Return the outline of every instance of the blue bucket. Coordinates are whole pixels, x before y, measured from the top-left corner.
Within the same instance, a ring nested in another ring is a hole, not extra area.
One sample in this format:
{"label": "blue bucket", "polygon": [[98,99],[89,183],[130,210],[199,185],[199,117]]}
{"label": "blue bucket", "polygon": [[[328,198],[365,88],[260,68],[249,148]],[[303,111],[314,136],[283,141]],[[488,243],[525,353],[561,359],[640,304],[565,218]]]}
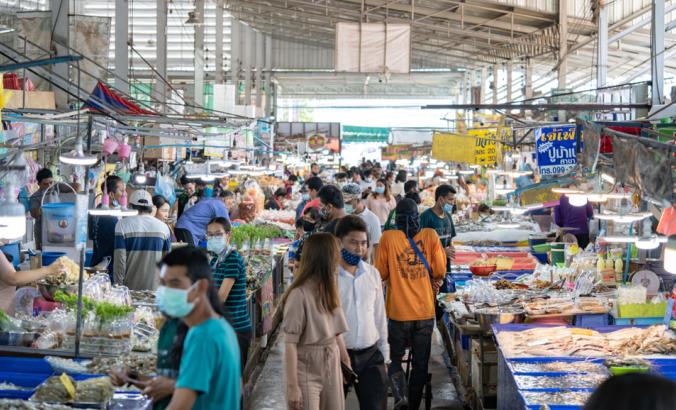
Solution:
{"label": "blue bucket", "polygon": [[57,243],[74,242],[76,231],[75,206],[75,202],[60,202],[58,203],[50,203],[42,205],[43,229],[43,240],[52,243]]}
{"label": "blue bucket", "polygon": [[58,259],[59,257],[67,255],[65,252],[42,252],[42,264],[43,266],[47,266],[51,265],[54,261]]}
{"label": "blue bucket", "polygon": [[89,249],[87,249],[85,255],[85,262],[84,266],[89,267],[91,266],[91,262],[93,257],[93,250]]}

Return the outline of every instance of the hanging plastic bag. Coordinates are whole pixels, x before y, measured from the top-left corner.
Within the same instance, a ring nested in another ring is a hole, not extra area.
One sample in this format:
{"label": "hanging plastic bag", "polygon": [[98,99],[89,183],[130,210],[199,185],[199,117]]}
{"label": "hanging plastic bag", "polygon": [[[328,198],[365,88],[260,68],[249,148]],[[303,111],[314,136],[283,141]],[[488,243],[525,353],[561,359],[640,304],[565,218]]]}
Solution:
{"label": "hanging plastic bag", "polygon": [[168,176],[163,176],[158,171],[154,191],[154,195],[161,195],[168,201],[171,206],[173,206],[176,200],[175,185],[174,181]]}

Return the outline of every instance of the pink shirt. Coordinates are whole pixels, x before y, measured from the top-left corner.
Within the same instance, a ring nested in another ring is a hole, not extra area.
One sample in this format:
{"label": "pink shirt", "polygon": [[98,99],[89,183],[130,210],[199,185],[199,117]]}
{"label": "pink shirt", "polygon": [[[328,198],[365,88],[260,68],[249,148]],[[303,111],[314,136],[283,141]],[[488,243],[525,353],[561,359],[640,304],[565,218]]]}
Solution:
{"label": "pink shirt", "polygon": [[384,196],[380,195],[377,198],[370,194],[366,201],[366,205],[378,218],[382,226],[386,223],[390,212],[396,207],[396,201],[392,195],[389,201],[387,201]]}

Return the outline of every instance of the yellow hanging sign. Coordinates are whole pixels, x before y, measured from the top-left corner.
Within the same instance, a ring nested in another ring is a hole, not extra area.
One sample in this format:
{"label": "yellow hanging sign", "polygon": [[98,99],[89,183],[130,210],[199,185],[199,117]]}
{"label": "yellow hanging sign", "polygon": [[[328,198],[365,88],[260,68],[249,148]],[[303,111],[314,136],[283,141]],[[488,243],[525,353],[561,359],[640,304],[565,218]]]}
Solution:
{"label": "yellow hanging sign", "polygon": [[500,152],[500,145],[494,136],[489,136],[489,130],[469,130],[480,135],[467,135],[436,132],[433,134],[432,157],[437,160],[458,162],[472,164],[488,166],[496,166]]}

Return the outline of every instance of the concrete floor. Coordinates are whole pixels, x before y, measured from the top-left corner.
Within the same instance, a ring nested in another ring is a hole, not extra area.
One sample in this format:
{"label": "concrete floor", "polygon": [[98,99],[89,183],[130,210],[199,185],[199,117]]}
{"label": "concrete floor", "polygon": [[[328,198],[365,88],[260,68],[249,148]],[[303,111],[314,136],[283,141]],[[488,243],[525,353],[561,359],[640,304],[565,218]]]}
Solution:
{"label": "concrete floor", "polygon": [[[286,409],[284,372],[283,367],[283,336],[280,335],[275,342],[265,363],[259,379],[256,383],[247,404],[247,410],[279,410]],[[443,409],[458,410],[463,409],[450,375],[450,370],[447,366],[448,361],[438,332],[436,328],[433,339],[432,352],[429,368],[432,375],[433,392],[432,409]],[[359,405],[353,392],[348,395],[346,406],[346,410],[359,410]],[[392,399],[388,408],[392,408]]]}

